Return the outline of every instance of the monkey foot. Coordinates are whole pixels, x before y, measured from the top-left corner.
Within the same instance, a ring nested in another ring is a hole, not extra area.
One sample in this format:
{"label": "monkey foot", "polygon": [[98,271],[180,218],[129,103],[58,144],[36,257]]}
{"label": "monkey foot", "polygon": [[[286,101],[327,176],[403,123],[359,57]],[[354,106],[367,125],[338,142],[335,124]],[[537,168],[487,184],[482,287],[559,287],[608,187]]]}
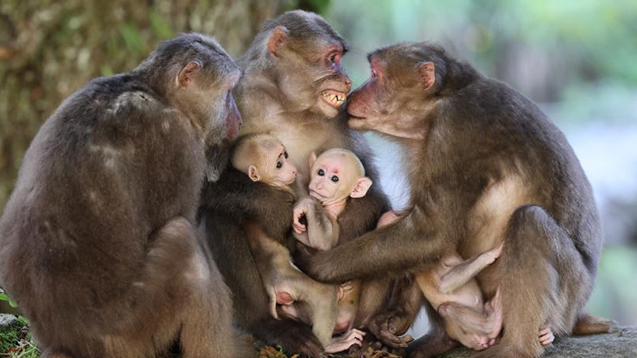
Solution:
{"label": "monkey foot", "polygon": [[540,343],[544,346],[551,344],[554,340],[554,335],[551,329],[548,326],[541,329],[538,334]]}

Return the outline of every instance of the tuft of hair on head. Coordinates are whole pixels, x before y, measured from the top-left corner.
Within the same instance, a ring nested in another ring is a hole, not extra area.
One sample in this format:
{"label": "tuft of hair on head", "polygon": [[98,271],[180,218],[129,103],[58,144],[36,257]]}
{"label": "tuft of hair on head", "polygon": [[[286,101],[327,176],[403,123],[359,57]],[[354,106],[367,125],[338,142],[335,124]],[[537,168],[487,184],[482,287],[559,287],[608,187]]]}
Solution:
{"label": "tuft of hair on head", "polygon": [[365,169],[361,161],[357,155],[353,152],[349,150],[342,148],[332,148],[323,152],[319,157],[326,155],[338,155],[350,158],[354,163],[356,168],[355,169],[359,177],[365,177]]}
{"label": "tuft of hair on head", "polygon": [[231,163],[233,167],[247,174],[249,166],[259,164],[266,155],[266,151],[275,147],[282,143],[277,138],[269,134],[262,133],[260,134],[250,134],[243,136],[237,140],[232,150]]}
{"label": "tuft of hair on head", "polygon": [[241,71],[233,61],[231,57],[219,43],[212,37],[193,32],[179,34],[175,38],[163,41],[145,60],[132,71],[148,81],[158,93],[165,93],[166,83],[171,83],[184,66],[193,61],[197,61],[213,83],[222,78],[224,74]]}

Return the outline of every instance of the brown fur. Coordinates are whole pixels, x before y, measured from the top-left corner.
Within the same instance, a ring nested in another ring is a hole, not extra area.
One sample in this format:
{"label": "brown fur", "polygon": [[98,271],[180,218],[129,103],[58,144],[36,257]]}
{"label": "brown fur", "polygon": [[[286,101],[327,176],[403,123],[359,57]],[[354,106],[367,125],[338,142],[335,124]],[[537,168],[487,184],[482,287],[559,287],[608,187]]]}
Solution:
{"label": "brown fur", "polygon": [[[351,82],[339,64],[329,61],[334,50],[340,57],[347,49],[346,41],[318,15],[300,11],[292,11],[264,23],[260,32],[239,62],[245,72],[235,92],[244,121],[240,134],[269,133],[281,140],[290,153],[289,159],[298,167],[300,176],[307,180],[308,158],[312,151],[319,153],[327,148],[342,147],[353,150],[362,161],[369,176],[374,180],[376,176],[371,164],[369,150],[361,135],[348,130],[344,117],[338,115],[338,109],[327,106],[321,96],[321,92],[328,89],[349,92]],[[287,352],[297,352],[317,356],[322,352],[321,346],[307,325],[288,319],[276,320],[269,315],[268,297],[260,281],[257,268],[240,226],[242,221],[252,220],[258,223],[267,236],[290,248],[295,243],[289,234],[292,218],[290,195],[261,183],[254,183],[236,170],[227,170],[219,181],[205,189],[201,217],[202,226],[219,267],[235,296],[235,311],[239,324],[266,342],[280,344]],[[373,188],[366,197],[352,201],[338,220],[342,228],[340,236],[346,241],[373,228],[380,214],[387,207],[387,200],[379,188]]]}
{"label": "brown fur", "polygon": [[230,293],[209,253],[193,226],[201,183],[205,173],[212,175],[216,163],[206,166],[205,145],[218,145],[235,137],[240,119],[229,91],[240,75],[240,70],[213,39],[197,34],[187,34],[164,43],[139,67],[128,73],[94,80],[67,99],[43,125],[27,151],[15,189],[0,221],[0,272],[3,287],[17,300],[29,319],[44,357],[104,358],[151,357],[164,353],[175,341],[179,343],[184,357],[249,356],[255,353],[244,337],[238,337],[232,327]]}
{"label": "brown fur", "polygon": [[[321,252],[311,257],[308,273],[319,280],[340,281],[360,276],[371,276],[390,271],[405,272],[436,261],[455,250],[465,259],[504,242],[502,257],[484,270],[477,277],[482,289],[490,299],[501,286],[504,321],[504,334],[500,343],[478,354],[491,357],[537,357],[544,351],[537,338],[539,329],[547,324],[558,336],[572,333],[593,287],[602,241],[598,215],[589,184],[577,159],[562,133],[532,102],[505,84],[483,77],[468,64],[454,60],[440,48],[422,43],[404,43],[380,49],[369,55],[371,66],[378,75],[352,94],[349,101],[350,126],[362,130],[377,130],[399,140],[408,152],[407,165],[412,197],[410,212],[396,223],[364,235],[328,252]],[[433,333],[411,346],[412,357],[431,356],[423,342],[432,340],[445,343],[444,332],[433,319]]]}

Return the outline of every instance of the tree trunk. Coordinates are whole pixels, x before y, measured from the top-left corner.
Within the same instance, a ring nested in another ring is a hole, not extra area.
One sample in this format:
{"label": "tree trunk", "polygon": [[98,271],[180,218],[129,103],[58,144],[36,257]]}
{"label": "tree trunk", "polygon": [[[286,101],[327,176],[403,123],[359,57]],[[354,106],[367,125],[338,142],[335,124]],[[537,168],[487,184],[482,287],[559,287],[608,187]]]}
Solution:
{"label": "tree trunk", "polygon": [[82,0],[1,0],[0,5],[0,209],[1,214],[16,179],[18,169],[27,147],[41,124],[60,104],[69,95],[93,78],[131,70],[162,40],[174,37],[178,33],[192,31],[213,35],[234,56],[239,55],[253,38],[262,22],[298,5],[309,10],[322,10],[328,1],[276,0],[149,0],[143,1],[111,0],[86,1]]}

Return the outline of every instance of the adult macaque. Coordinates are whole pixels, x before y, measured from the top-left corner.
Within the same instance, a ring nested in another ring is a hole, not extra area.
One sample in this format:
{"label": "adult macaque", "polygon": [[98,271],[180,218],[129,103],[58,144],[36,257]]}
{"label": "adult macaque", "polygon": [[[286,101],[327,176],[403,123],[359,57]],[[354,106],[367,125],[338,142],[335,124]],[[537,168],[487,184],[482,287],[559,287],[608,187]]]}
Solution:
{"label": "adult macaque", "polygon": [[[355,277],[379,275],[388,272],[402,273],[417,270],[455,251],[463,258],[472,257],[504,242],[502,257],[478,274],[477,279],[487,298],[493,298],[499,286],[504,319],[504,333],[499,344],[476,354],[487,357],[537,357],[545,350],[538,339],[538,330],[547,326],[558,336],[579,332],[607,332],[611,322],[585,314],[584,307],[593,286],[602,240],[598,216],[590,186],[578,161],[562,133],[531,101],[506,85],[482,76],[468,64],[451,58],[440,48],[422,43],[404,43],[379,49],[369,55],[372,77],[349,97],[350,127],[362,130],[375,130],[400,140],[407,152],[408,177],[412,194],[409,212],[397,222],[310,257],[306,272],[323,282],[343,282]],[[435,311],[428,309],[432,326],[431,332],[410,345],[411,357],[436,356],[454,345],[443,329],[440,318]]]}
{"label": "adult macaque", "polygon": [[[362,339],[362,332],[348,336],[332,338],[337,316],[337,288],[333,285],[322,284],[309,278],[293,265],[289,250],[279,242],[261,234],[256,223],[248,222],[244,227],[253,257],[270,300],[270,313],[278,319],[277,303],[303,305],[304,318],[307,317],[306,323],[311,324],[315,335],[324,347],[327,353],[334,353],[342,351],[354,344],[359,344]],[[262,182],[278,189],[294,193],[290,187],[296,180],[297,168],[287,160],[289,156],[283,144],[275,137],[265,134],[253,134],[241,138],[235,146],[231,162],[234,167],[244,173],[254,182]]]}
{"label": "adult macaque", "polygon": [[[344,116],[336,117],[351,87],[351,82],[341,65],[340,60],[347,50],[347,43],[333,28],[318,15],[301,11],[291,11],[265,23],[246,53],[238,61],[245,72],[235,91],[244,121],[240,134],[269,133],[284,142],[289,154],[289,161],[297,167],[303,186],[307,185],[308,164],[307,159],[311,152],[319,153],[328,148],[340,147],[349,149],[356,153],[364,164],[368,176],[374,181],[375,171],[371,165],[369,150],[361,135],[349,130]],[[292,247],[296,241],[288,235],[291,229],[293,195],[263,183],[253,182],[240,171],[230,169],[215,183],[206,187],[200,212],[201,227],[206,233],[210,247],[222,273],[234,295],[235,315],[240,326],[248,330],[256,337],[270,344],[279,344],[288,352],[319,356],[323,349],[308,324],[285,318],[277,320],[270,315],[268,295],[265,291],[241,225],[242,220],[257,222],[264,235]],[[378,188],[372,188],[364,198],[352,200],[339,218],[341,241],[346,241],[374,228],[381,213],[387,209],[387,200]],[[384,303],[390,285],[380,283],[375,291],[369,290],[365,297],[369,297],[356,317],[373,317]]]}
{"label": "adult macaque", "polygon": [[140,65],[129,73],[96,79],[69,97],[43,125],[26,153],[15,189],[0,221],[0,271],[2,286],[17,300],[31,324],[33,332],[45,358],[111,357],[116,358],[154,357],[165,353],[177,341],[184,357],[245,357],[255,354],[251,342],[237,337],[233,330],[230,293],[206,247],[199,239],[193,226],[203,174],[216,175],[206,169],[205,148],[236,138],[241,120],[231,93],[242,72],[216,41],[209,37],[192,33],[164,42]]}
{"label": "adult macaque", "polygon": [[[340,214],[345,210],[350,198],[360,198],[364,197],[372,185],[372,180],[365,176],[364,167],[358,157],[351,151],[340,148],[333,148],[324,152],[317,158],[315,153],[311,154],[309,163],[311,180],[308,186],[310,197],[301,200],[295,205],[293,217],[293,229],[295,238],[311,248],[319,250],[328,250],[335,246],[339,240],[340,227],[337,220]],[[342,284],[338,307],[338,318],[336,322],[335,331],[339,333],[347,332],[353,328],[360,298],[360,281],[355,280]],[[307,224],[302,223],[302,218],[306,218]]]}

